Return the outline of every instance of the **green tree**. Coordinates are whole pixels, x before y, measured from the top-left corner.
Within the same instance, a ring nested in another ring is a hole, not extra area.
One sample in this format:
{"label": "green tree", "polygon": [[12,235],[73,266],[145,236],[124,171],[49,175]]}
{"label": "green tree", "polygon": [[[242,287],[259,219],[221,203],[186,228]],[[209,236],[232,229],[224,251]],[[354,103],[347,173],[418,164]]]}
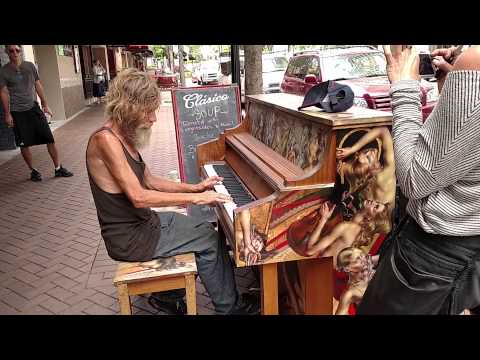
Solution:
{"label": "green tree", "polygon": [[273,50],[273,46],[275,45],[264,45],[263,50],[264,54],[265,52],[269,53],[267,52],[272,52]]}
{"label": "green tree", "polygon": [[200,46],[202,45],[188,45],[190,49],[190,54],[196,59],[194,60],[201,61],[202,59],[202,54],[201,56]]}
{"label": "green tree", "polygon": [[154,57],[157,59],[162,59],[166,57],[167,55],[166,46],[168,45],[152,45]]}

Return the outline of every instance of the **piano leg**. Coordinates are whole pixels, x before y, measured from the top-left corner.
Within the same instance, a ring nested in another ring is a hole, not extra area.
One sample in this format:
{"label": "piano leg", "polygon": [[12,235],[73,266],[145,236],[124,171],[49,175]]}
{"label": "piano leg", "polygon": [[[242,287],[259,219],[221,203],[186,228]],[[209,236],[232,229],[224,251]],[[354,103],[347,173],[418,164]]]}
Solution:
{"label": "piano leg", "polygon": [[299,261],[299,269],[301,273],[300,277],[303,281],[302,288],[304,289],[305,303],[305,315],[332,315],[333,311],[333,290],[334,286],[333,279],[333,257],[325,257],[323,258],[319,258]]}
{"label": "piano leg", "polygon": [[278,315],[278,282],[277,267],[277,263],[270,263],[261,265],[261,309],[262,315]]}

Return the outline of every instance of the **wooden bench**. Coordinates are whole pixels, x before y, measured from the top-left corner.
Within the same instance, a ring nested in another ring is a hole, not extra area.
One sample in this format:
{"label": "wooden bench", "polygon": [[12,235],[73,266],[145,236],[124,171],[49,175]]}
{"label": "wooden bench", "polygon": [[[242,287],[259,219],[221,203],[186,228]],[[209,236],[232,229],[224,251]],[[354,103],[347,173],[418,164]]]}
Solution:
{"label": "wooden bench", "polygon": [[120,311],[122,315],[131,315],[131,309],[130,296],[163,291],[186,288],[187,315],[196,315],[196,298],[195,277],[197,270],[194,253],[189,253],[167,258],[161,258],[146,262],[123,262],[119,263],[113,283],[117,288],[120,307]]}

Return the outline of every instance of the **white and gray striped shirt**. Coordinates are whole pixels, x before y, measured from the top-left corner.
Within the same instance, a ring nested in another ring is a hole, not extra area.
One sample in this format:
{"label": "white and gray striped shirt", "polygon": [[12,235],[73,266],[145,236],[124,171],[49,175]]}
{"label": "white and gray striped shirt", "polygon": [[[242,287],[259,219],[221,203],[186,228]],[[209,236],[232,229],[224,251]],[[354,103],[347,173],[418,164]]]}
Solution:
{"label": "white and gray striped shirt", "polygon": [[448,73],[438,103],[430,115],[423,124],[422,119],[419,82],[412,80],[399,81],[391,86],[390,93],[392,100],[393,121],[392,128],[397,179],[402,192],[409,200],[407,211],[426,232],[447,235],[466,236],[480,234],[480,71],[462,70]]}

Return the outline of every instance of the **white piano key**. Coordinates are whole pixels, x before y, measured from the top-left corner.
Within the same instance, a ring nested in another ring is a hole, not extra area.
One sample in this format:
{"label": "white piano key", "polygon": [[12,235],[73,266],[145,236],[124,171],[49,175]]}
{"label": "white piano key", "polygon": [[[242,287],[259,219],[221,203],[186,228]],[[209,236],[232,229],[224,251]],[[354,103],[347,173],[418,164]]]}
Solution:
{"label": "white piano key", "polygon": [[215,176],[217,176],[217,174],[213,167],[213,165],[209,164],[205,165],[204,164],[204,169],[207,174],[208,177]]}
{"label": "white piano key", "polygon": [[222,204],[227,212],[228,216],[229,214],[230,219],[232,222],[233,224],[233,210],[238,207],[237,206],[236,204],[232,202],[230,202]]}
{"label": "white piano key", "polygon": [[[221,204],[225,209],[231,221],[233,222],[233,210],[238,207],[237,206],[233,201],[231,202]],[[207,164],[208,165],[204,165],[204,169],[208,177],[209,176],[217,176],[217,174],[214,168],[213,169],[213,165]],[[224,185],[214,185],[214,188],[216,192],[224,194],[228,196],[230,196],[230,194]]]}
{"label": "white piano key", "polygon": [[230,196],[229,192],[228,191],[224,185],[214,185],[214,188],[216,192],[224,194]]}

